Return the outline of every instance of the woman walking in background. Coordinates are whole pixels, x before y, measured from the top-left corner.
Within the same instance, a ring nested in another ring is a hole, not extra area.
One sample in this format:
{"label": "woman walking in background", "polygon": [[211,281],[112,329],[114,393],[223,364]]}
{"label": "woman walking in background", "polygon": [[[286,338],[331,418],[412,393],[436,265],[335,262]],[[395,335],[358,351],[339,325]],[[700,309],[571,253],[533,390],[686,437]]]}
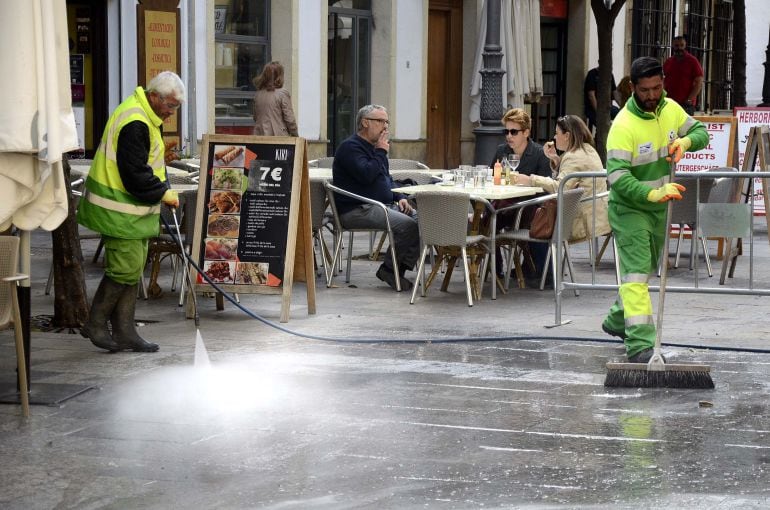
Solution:
{"label": "woman walking in background", "polygon": [[278,62],[271,62],[266,64],[261,74],[254,79],[254,84],[257,90],[254,97],[253,116],[255,122],[254,134],[261,136],[298,136],[297,126],[289,92],[283,88],[284,80],[284,67]]}

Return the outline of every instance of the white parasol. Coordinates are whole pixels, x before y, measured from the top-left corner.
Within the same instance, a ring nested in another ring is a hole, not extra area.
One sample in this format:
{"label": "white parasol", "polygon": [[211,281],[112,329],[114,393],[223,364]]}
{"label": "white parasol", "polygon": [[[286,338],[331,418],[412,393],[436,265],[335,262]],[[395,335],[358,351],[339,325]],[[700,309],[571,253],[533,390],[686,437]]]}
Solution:
{"label": "white parasol", "polygon": [[[542,94],[542,63],[539,25],[540,21],[539,0],[493,0],[501,2],[500,31],[500,42],[503,54],[501,67],[505,73],[503,80],[503,89],[506,93],[502,100],[504,112],[509,107],[522,107],[525,100],[537,100]],[[480,108],[482,81],[480,72],[483,67],[483,56],[487,27],[487,0],[485,0],[482,9],[478,33],[476,54],[470,91],[471,101],[469,117],[474,124],[480,120]]]}
{"label": "white parasol", "polygon": [[6,79],[0,81],[0,198],[0,230],[5,230],[12,224],[25,231],[40,228],[53,231],[67,216],[67,197],[62,168],[62,153],[77,149],[78,143],[74,116],[71,106],[66,7],[65,0],[4,0],[0,5],[0,68],[6,71]]}

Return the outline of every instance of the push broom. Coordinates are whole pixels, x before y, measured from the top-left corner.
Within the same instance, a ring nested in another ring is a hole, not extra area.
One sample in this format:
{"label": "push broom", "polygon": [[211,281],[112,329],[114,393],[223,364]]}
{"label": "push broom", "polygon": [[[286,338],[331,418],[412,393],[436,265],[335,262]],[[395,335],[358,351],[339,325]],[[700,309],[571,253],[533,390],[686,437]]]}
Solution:
{"label": "push broom", "polygon": [[[666,363],[661,353],[662,333],[662,322],[664,310],[664,304],[667,281],[667,270],[669,254],[669,231],[672,212],[672,201],[668,200],[667,206],[660,281],[658,306],[656,322],[656,339],[651,359],[646,363],[632,363],[610,362],[606,364],[607,372],[604,387],[635,387],[652,388],[656,387],[675,388],[714,389],[714,384],[710,374],[710,366],[701,364],[680,364]],[[672,157],[669,182],[674,182],[675,164]]]}

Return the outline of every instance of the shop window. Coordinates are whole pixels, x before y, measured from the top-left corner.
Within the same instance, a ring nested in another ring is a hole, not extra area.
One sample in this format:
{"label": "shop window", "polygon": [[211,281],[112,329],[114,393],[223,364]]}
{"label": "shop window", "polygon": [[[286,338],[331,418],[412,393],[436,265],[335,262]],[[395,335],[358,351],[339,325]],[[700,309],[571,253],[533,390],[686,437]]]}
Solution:
{"label": "shop window", "polygon": [[269,0],[215,0],[215,111],[217,132],[236,132],[249,133],[253,125],[252,110],[254,90],[253,80],[261,71],[270,58],[269,37]]}

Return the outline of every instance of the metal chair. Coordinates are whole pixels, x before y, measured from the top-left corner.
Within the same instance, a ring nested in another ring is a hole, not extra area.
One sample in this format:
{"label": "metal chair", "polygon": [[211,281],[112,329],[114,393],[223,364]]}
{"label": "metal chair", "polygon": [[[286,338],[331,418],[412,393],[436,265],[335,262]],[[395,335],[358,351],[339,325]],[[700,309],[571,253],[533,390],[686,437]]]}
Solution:
{"label": "metal chair", "polygon": [[[329,271],[327,275],[327,287],[331,287],[337,265],[340,261],[340,254],[342,245],[343,233],[349,231],[349,242],[347,260],[346,283],[350,283],[350,276],[352,260],[352,254],[353,236],[355,232],[386,232],[389,241],[393,267],[397,269],[398,265],[393,234],[387,212],[388,208],[385,204],[350,192],[335,186],[329,181],[325,181],[324,185],[332,214],[335,232],[335,246]],[[335,194],[343,195],[371,205],[383,209],[386,224],[385,228],[346,228],[342,223],[336,205]],[[396,290],[401,292],[401,285],[399,271],[395,269]]]}
{"label": "metal chair", "polygon": [[[561,247],[564,251],[561,260],[565,261],[570,275],[570,279],[574,282],[574,273],[569,255],[568,241],[571,235],[574,220],[581,214],[580,202],[584,191],[583,187],[564,191],[557,209],[557,224],[561,220],[562,230],[562,247],[557,246],[557,230],[556,225],[552,235],[549,239],[541,239],[531,238],[529,228],[521,228],[520,223],[524,209],[533,205],[538,205],[546,201],[559,198],[558,193],[551,194],[524,201],[499,209],[497,213],[514,209],[517,213],[512,230],[503,231],[496,234],[496,242],[499,247],[508,247],[508,255],[507,260],[504,264],[504,286],[507,291],[509,284],[510,272],[513,265],[520,281],[522,280],[521,267],[518,261],[519,256],[524,256],[524,243],[548,243],[548,250],[542,275],[540,281],[540,290],[544,289],[549,263],[552,257],[561,256]],[[557,285],[558,281],[555,264],[551,264],[554,284],[554,293],[558,291]]]}
{"label": "metal chair", "polygon": [[325,157],[309,161],[308,164],[309,167],[318,168],[331,168],[333,163],[334,157]]}
{"label": "metal chair", "polygon": [[698,204],[706,203],[715,180],[711,178],[696,179],[692,178],[678,178],[674,181],[683,185],[687,189],[680,200],[673,201],[671,215],[671,224],[677,224],[679,228],[673,268],[678,268],[681,254],[681,247],[684,237],[685,227],[689,227],[691,231],[690,256],[689,268],[693,270],[694,262],[698,250],[697,245],[699,240],[704,252],[709,277],[713,275],[712,267],[708,253],[705,237],[698,235],[697,221],[698,211]]}
{"label": "metal chair", "polygon": [[17,294],[17,282],[28,279],[27,275],[18,274],[19,246],[19,238],[14,236],[0,236],[0,331],[13,326],[14,332],[20,397],[22,408],[23,416],[29,417],[29,405],[28,382],[23,341],[22,323]]}
{"label": "metal chair", "polygon": [[[328,282],[332,255],[329,249],[323,234],[325,229],[334,235],[335,233],[333,228],[331,214],[326,214],[328,207],[326,191],[323,180],[314,180],[310,179],[310,200],[311,222],[312,234],[314,242],[314,261],[316,268],[316,272],[322,266]],[[316,245],[320,254],[320,262],[315,250]]]}
{"label": "metal chair", "polygon": [[[442,261],[447,260],[447,270],[442,288],[445,291],[458,257],[462,259],[468,306],[473,306],[473,297],[480,298],[480,281],[485,265],[484,261],[489,255],[488,237],[480,234],[468,235],[469,206],[471,199],[470,194],[437,190],[433,191],[418,192],[414,196],[419,210],[418,219],[421,240],[423,247],[417,271],[418,279],[413,288],[410,304],[414,304],[418,286],[422,287],[422,297],[426,296],[427,290],[436,276]],[[439,261],[433,264],[431,272],[427,279],[424,277],[425,260],[433,247],[438,251]],[[473,271],[470,270],[468,260],[470,256]],[[481,264],[478,257],[482,257]]]}

